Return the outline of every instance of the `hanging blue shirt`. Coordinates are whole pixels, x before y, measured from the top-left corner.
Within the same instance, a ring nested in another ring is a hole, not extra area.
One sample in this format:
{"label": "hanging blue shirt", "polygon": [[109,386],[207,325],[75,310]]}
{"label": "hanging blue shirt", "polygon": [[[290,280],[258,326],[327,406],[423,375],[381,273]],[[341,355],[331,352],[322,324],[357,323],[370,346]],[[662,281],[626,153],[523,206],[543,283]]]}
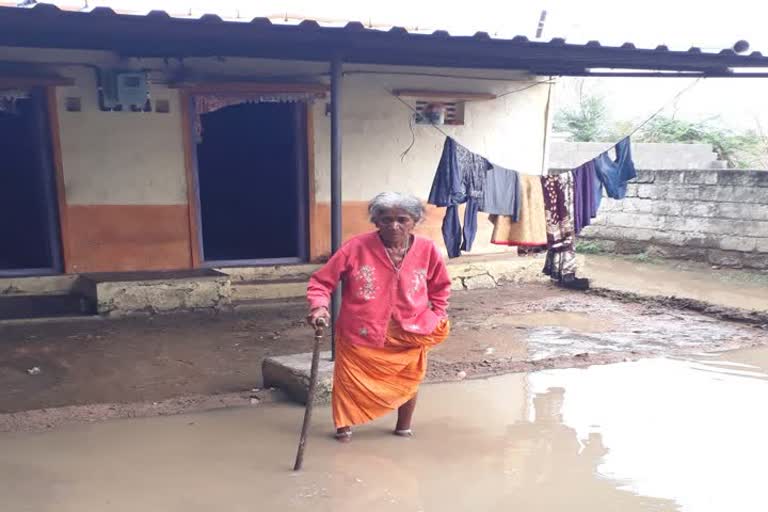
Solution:
{"label": "hanging blue shirt", "polygon": [[[493,167],[486,159],[473,153],[450,138],[446,138],[442,154],[434,179],[428,200],[430,204],[447,208],[442,227],[443,238],[450,258],[461,256],[461,250],[470,251],[477,231],[477,215],[482,203],[487,171]],[[463,231],[459,220],[458,205],[466,203],[464,226]]]}
{"label": "hanging blue shirt", "polygon": [[609,154],[610,150],[603,153],[594,159],[595,171],[609,198],[618,199],[622,199],[626,196],[627,188],[627,182],[635,178],[637,175],[631,154],[630,138],[625,138],[617,143],[615,147],[616,153],[616,157],[614,161]]}

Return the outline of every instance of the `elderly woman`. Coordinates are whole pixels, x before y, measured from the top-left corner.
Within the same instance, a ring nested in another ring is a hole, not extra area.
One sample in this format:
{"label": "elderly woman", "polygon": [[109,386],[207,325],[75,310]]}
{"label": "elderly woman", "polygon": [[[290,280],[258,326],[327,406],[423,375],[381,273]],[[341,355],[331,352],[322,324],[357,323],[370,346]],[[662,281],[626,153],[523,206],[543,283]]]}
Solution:
{"label": "elderly woman", "polygon": [[398,416],[394,434],[405,437],[411,437],[411,422],[416,403],[418,388],[426,373],[428,349],[444,341],[450,332],[446,312],[451,284],[442,256],[432,241],[413,234],[413,228],[424,218],[424,207],[417,197],[390,192],[378,195],[369,204],[370,220],[378,230],[350,239],[310,280],[307,294],[310,310],[308,321],[312,324],[329,317],[328,307],[331,295],[338,283],[342,281],[342,305],[336,328],[336,355],[332,405],[337,440],[344,442],[351,440],[351,427],[368,422],[397,409]]}

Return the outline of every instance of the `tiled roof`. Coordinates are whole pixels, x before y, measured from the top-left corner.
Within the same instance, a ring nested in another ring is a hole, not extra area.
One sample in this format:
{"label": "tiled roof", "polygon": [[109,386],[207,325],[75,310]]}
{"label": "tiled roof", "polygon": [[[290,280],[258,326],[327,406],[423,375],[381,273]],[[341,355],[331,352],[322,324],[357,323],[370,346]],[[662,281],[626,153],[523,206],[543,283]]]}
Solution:
{"label": "tiled roof", "polygon": [[0,45],[111,50],[126,56],[149,57],[238,56],[308,60],[327,60],[338,54],[347,62],[360,63],[496,69],[520,69],[543,75],[587,75],[599,73],[596,69],[622,69],[652,72],[680,72],[696,76],[734,76],[733,68],[760,68],[737,76],[768,76],[768,58],[757,52],[746,55],[738,54],[731,49],[708,53],[696,47],[685,51],[672,51],[663,45],[652,49],[637,48],[631,43],[615,46],[603,46],[596,40],[578,46],[558,37],[547,42],[531,41],[523,36],[500,40],[480,31],[472,36],[453,36],[441,30],[426,34],[395,27],[384,30],[353,22],[340,26],[332,22],[322,24],[315,20],[306,20],[296,23],[277,22],[269,18],[255,18],[249,21],[224,19],[217,15],[206,15],[196,18],[174,16],[164,11],[154,11],[144,14],[118,13],[108,8],[98,7],[86,12],[66,10],[49,4],[39,4],[31,8],[0,7]]}

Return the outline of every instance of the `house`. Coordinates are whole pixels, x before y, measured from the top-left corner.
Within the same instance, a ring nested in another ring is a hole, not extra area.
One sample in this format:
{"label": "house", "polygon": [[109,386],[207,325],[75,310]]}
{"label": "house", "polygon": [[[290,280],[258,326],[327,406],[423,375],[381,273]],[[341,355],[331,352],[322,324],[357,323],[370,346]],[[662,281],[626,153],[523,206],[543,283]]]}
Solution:
{"label": "house", "polygon": [[[142,15],[118,14],[104,7],[77,13],[42,4],[31,8],[0,8],[0,240],[0,275],[149,271],[321,261],[343,238],[369,229],[365,203],[376,193],[387,190],[405,191],[426,199],[446,134],[505,167],[538,175],[545,167],[552,101],[551,77],[604,75],[607,68],[648,75],[734,76],[736,68],[768,68],[768,59],[759,54],[739,55],[729,50],[718,53],[638,49],[633,46],[570,45],[558,39],[543,44],[522,38],[495,40],[482,32],[472,37],[453,37],[446,33],[412,34],[402,29],[374,30],[357,23],[328,28],[312,21],[283,26],[261,18],[246,23],[207,15],[199,19],[175,18],[162,11]],[[442,212],[432,208],[421,231],[439,241]],[[477,253],[505,250],[490,246],[482,220]],[[443,124],[424,123],[424,110],[436,109]]]}

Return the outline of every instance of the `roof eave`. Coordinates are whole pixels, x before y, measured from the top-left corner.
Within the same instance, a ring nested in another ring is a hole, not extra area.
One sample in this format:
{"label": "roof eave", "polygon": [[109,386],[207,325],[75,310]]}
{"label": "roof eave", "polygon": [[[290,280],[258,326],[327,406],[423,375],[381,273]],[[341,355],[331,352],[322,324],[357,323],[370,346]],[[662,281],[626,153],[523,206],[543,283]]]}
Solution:
{"label": "roof eave", "polygon": [[668,51],[664,46],[653,50],[636,48],[629,44],[619,47],[605,47],[595,43],[575,45],[557,39],[547,43],[530,41],[520,37],[509,40],[492,39],[483,33],[472,37],[450,36],[446,33],[413,34],[399,28],[386,31],[370,30],[353,23],[341,28],[320,27],[316,22],[306,22],[299,25],[276,25],[262,18],[249,22],[227,22],[215,17],[196,19],[173,18],[164,13],[152,13],[146,16],[116,14],[108,9],[97,9],[89,13],[62,11],[50,5],[29,9],[0,8],[0,45],[113,51],[123,56],[171,58],[222,56],[327,61],[339,54],[349,63],[440,67],[524,70],[537,74],[586,76],[591,68],[615,68],[631,70],[696,72],[700,76],[730,76],[729,68],[768,67],[768,58],[759,54],[739,55],[729,50],[716,54],[693,49],[687,52]]}

